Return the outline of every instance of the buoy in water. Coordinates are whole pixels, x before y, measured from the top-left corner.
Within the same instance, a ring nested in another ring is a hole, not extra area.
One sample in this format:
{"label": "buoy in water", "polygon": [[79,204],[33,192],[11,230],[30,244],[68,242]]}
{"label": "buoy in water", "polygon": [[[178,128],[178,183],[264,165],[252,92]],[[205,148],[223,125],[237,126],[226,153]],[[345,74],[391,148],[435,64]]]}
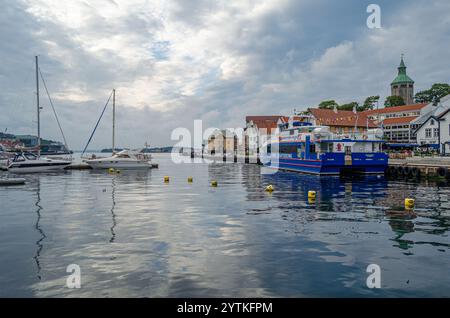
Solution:
{"label": "buoy in water", "polygon": [[316,200],[315,196],[314,198],[310,197],[312,198],[308,197],[308,203],[311,204],[315,204]]}
{"label": "buoy in water", "polygon": [[188,177],[188,180],[187,178],[188,183],[192,183],[193,181],[193,177]]}
{"label": "buoy in water", "polygon": [[414,209],[415,201],[414,199],[410,198],[406,198],[404,202],[405,208],[405,209],[409,210]]}
{"label": "buoy in water", "polygon": [[114,173],[115,172],[114,168],[110,168],[108,169],[109,173]]}
{"label": "buoy in water", "polygon": [[268,192],[273,192],[274,190],[274,189],[273,185],[268,185],[267,187],[266,185],[265,191]]}
{"label": "buoy in water", "polygon": [[308,199],[314,199],[315,201],[316,195],[316,191],[311,191],[313,190],[309,191],[308,192]]}
{"label": "buoy in water", "polygon": [[213,187],[217,187],[218,183],[216,180],[214,180],[211,182],[211,186]]}
{"label": "buoy in water", "polygon": [[118,174],[120,174],[122,172],[119,170],[114,171]]}
{"label": "buoy in water", "polygon": [[164,182],[168,183],[170,179],[169,176],[164,176]]}

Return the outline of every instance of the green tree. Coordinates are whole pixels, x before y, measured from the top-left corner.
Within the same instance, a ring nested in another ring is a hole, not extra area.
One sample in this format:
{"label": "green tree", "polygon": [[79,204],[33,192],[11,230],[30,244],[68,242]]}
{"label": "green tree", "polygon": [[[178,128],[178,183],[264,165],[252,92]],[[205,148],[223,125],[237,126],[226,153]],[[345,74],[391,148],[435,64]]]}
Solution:
{"label": "green tree", "polygon": [[370,110],[374,109],[374,106],[378,103],[380,96],[376,95],[378,96],[371,96],[367,97],[362,106],[361,106],[357,108],[357,111],[363,111]]}
{"label": "green tree", "polygon": [[319,109],[334,109],[334,107],[338,107],[339,106],[338,103],[334,100],[324,100],[326,101],[322,101],[319,105]]}
{"label": "green tree", "polygon": [[430,89],[418,92],[415,96],[415,102],[418,103],[430,103],[432,102],[435,106],[439,103],[441,98],[449,94],[450,94],[450,85],[446,83],[434,83]]}
{"label": "green tree", "polygon": [[357,109],[359,108],[359,104],[356,102],[349,102],[351,103],[343,104],[337,107],[338,110],[344,110],[351,111],[355,108]]}
{"label": "green tree", "polygon": [[402,97],[400,96],[388,96],[385,101],[384,104],[385,107],[389,107],[400,106],[405,105],[405,103]]}

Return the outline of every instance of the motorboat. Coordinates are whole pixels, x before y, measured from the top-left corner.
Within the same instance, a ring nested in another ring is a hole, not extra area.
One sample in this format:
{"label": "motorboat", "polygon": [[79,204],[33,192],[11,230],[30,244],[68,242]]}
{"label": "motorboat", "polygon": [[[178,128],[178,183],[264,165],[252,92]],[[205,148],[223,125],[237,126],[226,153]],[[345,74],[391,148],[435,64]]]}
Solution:
{"label": "motorboat", "polygon": [[147,169],[152,168],[151,160],[151,156],[138,151],[124,150],[114,154],[110,157],[102,158],[90,157],[92,158],[84,161],[94,169],[111,169],[109,168],[118,169]]}
{"label": "motorboat", "polygon": [[7,167],[9,172],[18,173],[33,173],[37,172],[58,171],[62,170],[71,164],[71,161],[63,160],[56,160],[43,157],[39,157],[34,154],[30,153],[17,153],[11,161]]}
{"label": "motorboat", "polygon": [[[84,162],[94,169],[148,169],[152,168],[151,155],[144,153],[143,149],[137,150],[129,150],[127,149],[116,152],[115,141],[115,111],[116,107],[115,102],[116,98],[116,90],[113,89],[110,96],[107,101],[91,135],[81,155]],[[90,158],[83,157],[89,144],[93,137],[100,121],[107,107],[112,96],[112,106],[113,110],[112,123],[112,156],[104,158],[98,158],[94,155]]]}

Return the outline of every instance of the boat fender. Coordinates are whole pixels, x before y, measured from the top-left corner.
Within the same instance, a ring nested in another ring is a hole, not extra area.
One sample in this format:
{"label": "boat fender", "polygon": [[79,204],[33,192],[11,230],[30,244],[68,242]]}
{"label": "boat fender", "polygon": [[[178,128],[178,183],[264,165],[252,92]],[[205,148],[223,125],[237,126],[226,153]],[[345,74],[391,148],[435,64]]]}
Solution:
{"label": "boat fender", "polygon": [[411,168],[410,173],[411,177],[414,178],[420,178],[420,173],[421,175],[420,169],[416,167],[412,167],[414,168]]}
{"label": "boat fender", "polygon": [[193,177],[188,177],[188,180],[187,178],[188,183],[192,183],[193,181]]}
{"label": "boat fender", "polygon": [[404,202],[405,208],[406,210],[410,210],[414,208],[415,202],[415,200],[411,198],[406,198]]}
{"label": "boat fender", "polygon": [[443,167],[439,167],[436,172],[439,177],[446,177],[447,173],[448,173],[448,169]]}
{"label": "boat fender", "polygon": [[110,168],[108,169],[109,173],[114,173],[115,169],[114,171],[114,168]]}
{"label": "boat fender", "polygon": [[168,183],[170,179],[169,176],[164,176],[164,182],[167,183]]}
{"label": "boat fender", "polygon": [[212,180],[214,181],[211,181],[211,186],[213,187],[217,187],[218,183],[216,180]]}
{"label": "boat fender", "polygon": [[265,189],[266,192],[273,192],[274,190],[274,189],[273,185],[268,185]]}
{"label": "boat fender", "polygon": [[308,198],[315,199],[316,197],[316,191],[311,190],[309,191],[308,192]]}

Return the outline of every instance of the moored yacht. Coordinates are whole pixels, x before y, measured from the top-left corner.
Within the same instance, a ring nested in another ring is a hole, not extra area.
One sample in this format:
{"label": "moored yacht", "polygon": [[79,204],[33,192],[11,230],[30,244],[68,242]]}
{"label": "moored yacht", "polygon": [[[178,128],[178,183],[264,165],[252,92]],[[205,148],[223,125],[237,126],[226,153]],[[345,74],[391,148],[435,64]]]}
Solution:
{"label": "moored yacht", "polygon": [[40,172],[55,171],[62,170],[72,163],[70,161],[62,160],[56,160],[40,157],[37,156],[31,153],[17,153],[11,161],[7,167],[8,171],[15,173],[31,173]]}
{"label": "moored yacht", "polygon": [[137,151],[128,150],[124,150],[114,154],[110,157],[102,158],[96,158],[94,157],[90,159],[85,161],[86,163],[94,169],[107,169],[111,168],[116,169],[147,169],[152,168],[151,160],[150,156]]}
{"label": "moored yacht", "polygon": [[35,57],[36,78],[37,116],[37,155],[30,152],[18,152],[13,158],[7,162],[7,167],[8,171],[16,173],[31,173],[62,170],[71,164],[71,160],[58,160],[41,157],[40,113],[41,109],[40,105],[39,90],[39,74],[38,56]]}
{"label": "moored yacht", "polygon": [[321,175],[338,175],[342,173],[369,174],[383,174],[388,164],[388,155],[382,150],[383,138],[383,131],[379,129],[366,129],[364,133],[356,132],[344,134],[330,132],[330,126],[315,126],[310,121],[310,116],[297,116],[295,121],[292,116],[288,123],[279,124],[278,131],[268,142],[266,153],[261,154],[261,158],[265,166],[278,169]]}

